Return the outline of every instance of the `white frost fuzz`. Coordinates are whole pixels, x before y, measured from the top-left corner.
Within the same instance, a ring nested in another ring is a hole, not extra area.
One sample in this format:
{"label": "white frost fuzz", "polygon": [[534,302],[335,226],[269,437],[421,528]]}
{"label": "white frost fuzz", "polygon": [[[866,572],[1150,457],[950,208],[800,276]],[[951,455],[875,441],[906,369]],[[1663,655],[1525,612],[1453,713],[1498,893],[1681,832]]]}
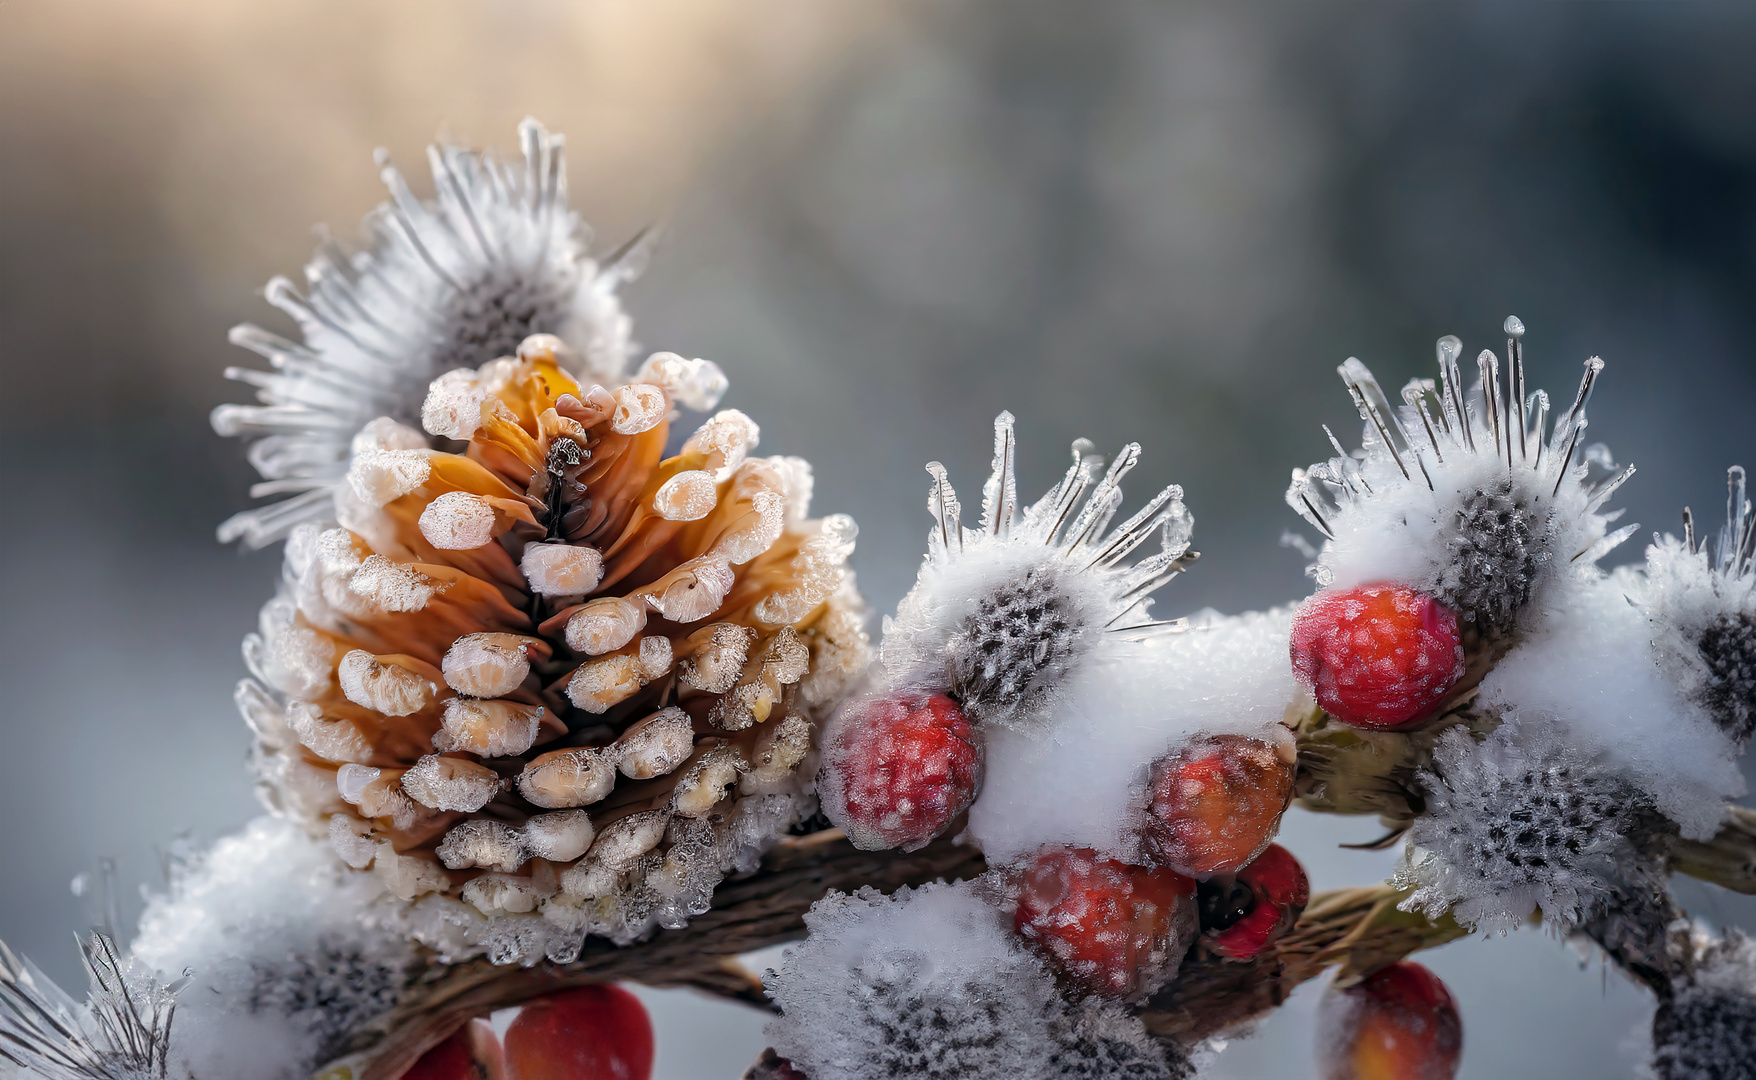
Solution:
{"label": "white frost fuzz", "polygon": [[[326,238],[305,270],[307,292],[303,295],[284,277],[269,282],[266,297],[298,324],[302,340],[295,343],[249,323],[233,328],[231,340],[268,360],[271,371],[233,367],[227,375],[255,387],[259,405],[221,405],[211,416],[216,432],[252,440],[248,456],[263,478],[252,494],[280,499],[233,516],[219,527],[220,538],[258,548],[276,541],[301,522],[331,519],[333,495],[348,469],[350,439],[367,423],[383,416],[418,427],[429,382],[456,368],[473,368],[509,354],[531,333],[554,333],[578,354],[593,377],[609,382],[622,374],[630,349],[630,324],[615,290],[638,271],[645,252],[637,245],[602,266],[586,254],[588,231],[568,203],[563,140],[528,118],[519,128],[523,161],[515,163],[447,144],[428,148],[436,198],[416,199],[398,170],[379,158],[390,199],[366,218],[369,247],[353,254]],[[678,372],[678,380],[724,384],[691,369]],[[467,401],[460,399],[453,412],[473,426]]]}
{"label": "white frost fuzz", "polygon": [[768,991],[783,1013],[764,1030],[776,1050],[815,1080],[886,1080],[903,1076],[925,1080],[1081,1080],[1102,1077],[1166,1080],[1185,1075],[1182,1063],[1171,1063],[1135,1019],[1118,1010],[1065,1004],[1044,967],[1003,924],[1003,915],[978,896],[973,885],[935,883],[885,896],[868,887],[854,894],[831,893],[805,916],[811,936],[787,953],[780,970],[767,973]]}

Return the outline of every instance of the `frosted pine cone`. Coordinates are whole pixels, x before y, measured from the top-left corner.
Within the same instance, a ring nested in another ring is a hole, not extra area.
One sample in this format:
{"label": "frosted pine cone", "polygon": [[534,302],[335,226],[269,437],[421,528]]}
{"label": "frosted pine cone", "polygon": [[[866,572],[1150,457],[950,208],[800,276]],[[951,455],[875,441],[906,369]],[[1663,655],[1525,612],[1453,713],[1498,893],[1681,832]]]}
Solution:
{"label": "frosted pine cone", "polygon": [[[572,959],[587,933],[627,942],[705,911],[716,883],[815,808],[801,782],[813,754],[813,726],[867,662],[860,601],[845,566],[856,528],[845,515],[806,521],[810,468],[798,458],[750,458],[759,429],[735,409],[715,414],[670,458],[663,457],[675,401],[698,405],[718,396],[718,369],[664,353],[649,360],[633,382],[610,389],[575,381],[558,338],[535,335],[512,357],[436,379],[422,413],[427,434],[381,419],[356,437],[347,488],[336,499],[341,528],[303,527],[289,540],[284,585],[245,648],[255,679],[240,684],[239,703],[258,734],[259,773],[270,803],[329,832],[341,857],[360,870],[372,865],[396,897],[413,901],[416,936],[450,956],[486,950],[498,963]],[[460,453],[429,449],[428,435],[468,442]]]}

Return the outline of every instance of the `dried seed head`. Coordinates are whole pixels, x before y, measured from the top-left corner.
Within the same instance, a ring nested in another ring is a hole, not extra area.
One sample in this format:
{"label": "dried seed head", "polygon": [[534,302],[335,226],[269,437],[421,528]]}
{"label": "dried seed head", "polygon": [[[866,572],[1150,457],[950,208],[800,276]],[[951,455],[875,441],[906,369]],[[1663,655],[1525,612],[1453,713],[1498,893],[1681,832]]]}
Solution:
{"label": "dried seed head", "polygon": [[1439,380],[1412,380],[1394,404],[1365,365],[1352,357],[1338,369],[1364,424],[1361,450],[1349,453],[1331,433],[1334,458],[1294,471],[1286,502],[1327,539],[1313,570],[1320,587],[1344,589],[1385,580],[1436,596],[1494,647],[1503,648],[1539,595],[1571,570],[1590,567],[1633,533],[1633,525],[1610,532],[1615,515],[1600,509],[1634,469],[1616,471],[1606,448],[1585,442],[1586,406],[1604,362],[1589,359],[1578,392],[1550,428],[1547,393],[1526,391],[1522,332],[1510,335],[1504,380],[1498,358],[1485,350],[1478,358],[1479,384],[1466,386],[1459,363],[1462,343],[1449,336],[1438,341]]}
{"label": "dried seed head", "polygon": [[1756,944],[1740,930],[1730,929],[1722,939],[1708,941],[1695,955],[1692,975],[1677,985],[1670,999],[1662,1001],[1653,1021],[1653,1069],[1662,1080],[1736,1080],[1749,1075],[1751,1063],[1756,1061]]}
{"label": "dried seed head", "polygon": [[1702,632],[1697,647],[1709,673],[1709,682],[1701,689],[1701,699],[1724,731],[1740,744],[1747,744],[1756,732],[1756,616],[1745,613],[1723,613]]}
{"label": "dried seed head", "polygon": [[[1123,501],[1120,481],[1139,459],[1140,446],[1130,443],[1099,479],[1102,461],[1083,439],[1073,445],[1073,467],[1036,505],[1019,510],[1013,466],[1013,417],[1005,413],[996,419],[994,469],[984,490],[981,528],[963,528],[961,506],[942,465],[928,464],[934,479],[928,510],[935,519],[919,580],[887,625],[882,654],[889,686],[950,693],[975,721],[1035,731],[1045,726],[1054,697],[1086,658],[1107,640],[1116,642],[1180,626],[1148,619],[1151,594],[1195,560],[1188,545],[1192,524],[1179,487],[1169,486],[1112,531],[1110,526]],[[1163,550],[1129,565],[1131,553],[1156,532]]]}
{"label": "dried seed head", "polygon": [[[490,154],[449,146],[431,148],[436,200],[420,202],[393,166],[381,172],[393,199],[367,219],[370,248],[352,255],[327,238],[307,268],[307,296],[280,277],[269,283],[268,299],[298,322],[303,340],[296,344],[250,324],[233,329],[232,340],[272,361],[273,372],[230,369],[227,375],[256,385],[261,405],[221,405],[211,418],[217,432],[256,439],[249,456],[266,480],[297,495],[235,516],[220,527],[221,538],[259,547],[285,536],[294,526],[328,517],[330,495],[347,469],[350,434],[378,416],[423,425],[444,438],[469,439],[478,427],[485,390],[475,369],[520,349],[521,356],[581,360],[602,379],[618,379],[629,357],[629,324],[614,291],[641,263],[639,243],[612,265],[602,266],[586,255],[578,216],[567,208],[562,141],[529,120],[519,128],[524,160],[513,169]],[[684,365],[664,372],[701,398],[716,384],[711,373]]]}
{"label": "dried seed head", "polygon": [[1544,917],[1574,926],[1601,908],[1619,884],[1645,864],[1644,847],[1657,813],[1629,782],[1588,754],[1573,748],[1556,725],[1509,722],[1478,744],[1460,727],[1446,732],[1434,751],[1432,771],[1421,774],[1427,791],[1427,813],[1416,821],[1410,833],[1411,854],[1397,880],[1420,886],[1405,904],[1435,914],[1449,910],[1459,922],[1489,932],[1515,928],[1540,908]]}

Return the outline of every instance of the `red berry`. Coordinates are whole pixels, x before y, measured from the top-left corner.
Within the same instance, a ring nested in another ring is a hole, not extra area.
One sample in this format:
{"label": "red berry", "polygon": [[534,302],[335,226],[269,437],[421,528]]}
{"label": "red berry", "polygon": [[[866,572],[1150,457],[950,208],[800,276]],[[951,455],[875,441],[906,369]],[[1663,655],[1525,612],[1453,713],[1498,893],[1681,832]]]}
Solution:
{"label": "red berry", "polygon": [[907,692],[853,701],[837,716],[818,779],[825,813],[846,832],[856,847],[866,850],[893,848],[909,851],[920,848],[945,831],[974,799],[981,776],[981,756],[976,733],[958,705],[947,696]]}
{"label": "red berry", "polygon": [[1041,947],[1066,979],[1095,994],[1133,999],[1151,992],[1175,972],[1193,938],[1196,920],[1193,881],[1169,869],[1139,867],[1103,858],[1094,850],[1055,848],[1041,852],[1024,873],[1015,916],[1016,932]]}
{"label": "red berry", "polygon": [[616,986],[598,985],[557,993],[528,1004],[513,1021],[505,1035],[506,1080],[649,1080],[654,1057],[654,1033],[645,1008],[633,994]]}
{"label": "red berry", "polygon": [[402,1074],[401,1080],[499,1080],[503,1074],[501,1047],[490,1025],[479,1019],[470,1021],[446,1040],[431,1048],[412,1066]]}
{"label": "red berry", "polygon": [[1462,676],[1465,666],[1457,613],[1428,595],[1397,585],[1381,584],[1346,590],[1328,590],[1315,594],[1300,607],[1292,626],[1291,655],[1294,672],[1325,711],[1346,724],[1372,729],[1395,730],[1411,726],[1428,717]]}
{"label": "red berry", "polygon": [[1444,984],[1425,967],[1407,960],[1384,967],[1351,989],[1328,989],[1319,1007],[1319,1073],[1323,1080],[1452,1080],[1458,1068],[1462,1047],[1462,1024],[1456,1005]]}
{"label": "red berry", "polygon": [[1175,755],[1155,763],[1149,777],[1151,800],[1143,838],[1155,859],[1184,874],[1199,877],[1240,869],[1267,847],[1291,798],[1296,770],[1296,748],[1289,734],[1278,728],[1275,742],[1234,735],[1210,736],[1196,740]]}
{"label": "red berry", "polygon": [[1296,858],[1281,845],[1271,844],[1258,857],[1236,875],[1236,882],[1248,892],[1248,908],[1239,919],[1209,935],[1207,947],[1220,955],[1244,960],[1253,959],[1296,922],[1309,900],[1308,878]]}

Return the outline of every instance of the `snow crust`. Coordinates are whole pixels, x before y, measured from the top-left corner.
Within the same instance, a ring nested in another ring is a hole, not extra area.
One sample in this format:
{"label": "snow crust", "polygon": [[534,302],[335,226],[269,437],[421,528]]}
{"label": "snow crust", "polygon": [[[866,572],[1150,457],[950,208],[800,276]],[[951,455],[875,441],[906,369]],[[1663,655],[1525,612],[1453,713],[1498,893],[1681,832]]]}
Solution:
{"label": "snow crust", "polygon": [[1285,609],[1236,616],[1204,615],[1188,632],[1136,642],[1108,639],[1085,660],[1060,690],[1053,720],[1041,735],[988,727],[984,787],[970,812],[968,833],[991,862],[1004,863],[1026,858],[1048,843],[1090,848],[1131,863],[1144,861],[1138,830],[1149,766],[1201,734],[1265,735],[1299,693],[1288,662],[1291,610]]}
{"label": "snow crust", "polygon": [[1481,684],[1480,704],[1529,723],[1547,722],[1563,726],[1572,744],[1589,753],[1601,753],[1691,839],[1710,838],[1721,822],[1724,802],[1744,793],[1737,748],[1664,669],[1654,649],[1654,631],[1645,613],[1630,600],[1619,578],[1598,578],[1569,591],[1567,602],[1543,610],[1524,640],[1493,669]]}

